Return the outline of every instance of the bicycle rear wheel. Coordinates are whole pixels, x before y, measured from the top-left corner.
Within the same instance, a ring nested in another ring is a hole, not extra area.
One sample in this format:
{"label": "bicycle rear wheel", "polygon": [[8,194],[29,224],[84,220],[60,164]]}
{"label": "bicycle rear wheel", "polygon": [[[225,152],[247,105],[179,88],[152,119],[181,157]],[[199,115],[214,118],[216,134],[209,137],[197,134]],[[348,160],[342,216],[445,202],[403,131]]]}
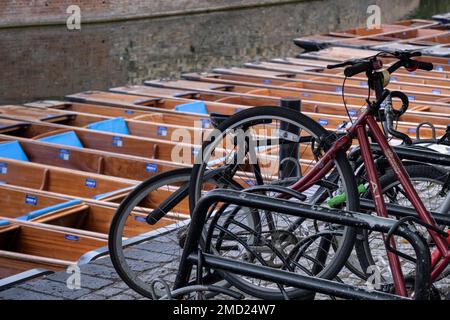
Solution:
{"label": "bicycle rear wheel", "polygon": [[[162,173],[150,178],[139,185],[122,201],[111,223],[109,237],[109,249],[112,262],[121,279],[132,289],[148,298],[153,298],[153,290],[150,283],[159,276],[170,283],[178,268],[178,264],[181,254],[187,223],[190,216],[189,207],[189,185],[192,172],[192,168],[183,168]],[[211,177],[207,179],[210,186],[223,187],[221,183]],[[252,226],[258,222],[247,221]],[[248,218],[254,219],[255,215]],[[232,188],[238,186],[226,186]]]}
{"label": "bicycle rear wheel", "polygon": [[[448,178],[448,172],[444,169],[439,167],[426,164],[410,164],[405,164],[405,168],[414,186],[426,208],[430,211],[435,212],[439,212],[440,207],[446,199],[446,193],[449,191],[444,187]],[[377,280],[376,287],[381,290],[392,287],[392,277],[386,257],[386,251],[383,238],[381,234],[376,232],[364,232],[364,236],[363,245],[356,248],[360,255],[363,268],[371,276],[371,281]],[[396,176],[393,170],[389,169],[384,175],[380,177],[380,182],[383,192],[385,202],[409,208],[413,207]],[[402,252],[415,258],[414,251],[409,243],[404,242],[401,238],[396,238],[397,248]],[[415,272],[415,263],[407,260],[400,257],[400,262],[405,275],[412,274]],[[435,247],[432,242],[426,229],[417,225],[417,230],[421,233],[424,238],[428,240],[430,247]],[[434,287],[432,298],[439,295]],[[439,288],[440,285],[438,281],[435,285]],[[442,229],[448,229],[448,227],[442,226]],[[375,285],[375,283],[370,283],[370,285]],[[367,195],[370,198],[368,190]]]}

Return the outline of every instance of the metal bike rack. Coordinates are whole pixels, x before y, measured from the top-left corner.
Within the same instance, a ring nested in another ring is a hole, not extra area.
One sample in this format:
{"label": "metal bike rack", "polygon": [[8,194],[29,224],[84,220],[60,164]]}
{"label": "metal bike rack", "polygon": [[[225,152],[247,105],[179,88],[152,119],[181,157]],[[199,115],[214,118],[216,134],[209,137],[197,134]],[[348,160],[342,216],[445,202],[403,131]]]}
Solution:
{"label": "metal bike rack", "polygon": [[[388,209],[389,214],[398,218],[409,217],[418,217],[417,212],[413,209],[398,205],[389,203],[386,203],[387,211]],[[435,219],[436,223],[440,225],[450,226],[450,215],[433,212],[430,212],[431,216]],[[364,199],[360,199],[360,209],[366,210],[375,211],[375,205],[372,200]]]}
{"label": "metal bike rack", "polygon": [[[292,216],[311,219],[385,233],[389,232],[398,221],[355,212],[341,211],[325,208],[318,209],[314,206],[283,200],[270,198],[266,196],[251,194],[231,190],[217,189],[210,192],[201,198],[194,212],[188,234],[174,288],[179,289],[188,285],[193,266],[199,263],[203,267],[221,270],[274,282],[284,285],[296,287],[329,295],[350,299],[373,299],[377,300],[396,299],[409,299],[391,294],[371,290],[309,276],[295,274],[282,270],[254,265],[201,252],[199,244],[203,227],[206,221],[208,209],[214,204],[219,202],[263,210],[267,210]],[[408,241],[414,249],[418,263],[416,268],[415,285],[415,299],[428,299],[431,285],[431,261],[429,249],[424,239],[405,225],[401,226],[395,230],[394,235],[402,237]],[[202,257],[200,262],[198,256]]]}
{"label": "metal bike rack", "polygon": [[[408,160],[433,164],[445,166],[450,166],[450,155],[443,154],[436,151],[426,150],[409,146],[397,146],[392,147],[401,160]],[[371,144],[370,146],[374,154],[378,155],[382,155],[382,152],[378,144]],[[359,147],[352,151],[350,155],[351,159],[355,159],[360,156]]]}

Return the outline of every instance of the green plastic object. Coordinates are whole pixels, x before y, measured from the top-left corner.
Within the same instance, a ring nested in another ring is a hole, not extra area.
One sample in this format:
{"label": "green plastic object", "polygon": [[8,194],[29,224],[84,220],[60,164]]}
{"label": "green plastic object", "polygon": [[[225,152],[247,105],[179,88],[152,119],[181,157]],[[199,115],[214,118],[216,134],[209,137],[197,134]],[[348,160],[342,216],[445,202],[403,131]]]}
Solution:
{"label": "green plastic object", "polygon": [[[346,194],[344,193],[342,193],[328,200],[327,204],[331,207],[333,208],[341,205],[345,203],[346,199]],[[366,187],[362,184],[358,186],[358,190],[359,194],[362,194],[366,192]]]}

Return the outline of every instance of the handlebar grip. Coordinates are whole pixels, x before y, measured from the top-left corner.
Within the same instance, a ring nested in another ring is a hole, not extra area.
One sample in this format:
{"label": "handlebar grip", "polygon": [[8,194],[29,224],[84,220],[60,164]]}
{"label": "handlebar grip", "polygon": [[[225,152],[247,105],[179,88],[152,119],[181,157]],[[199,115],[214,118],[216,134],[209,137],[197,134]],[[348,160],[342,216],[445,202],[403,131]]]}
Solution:
{"label": "handlebar grip", "polygon": [[429,62],[417,61],[416,62],[417,68],[423,70],[428,71],[432,71],[434,68],[433,64]]}
{"label": "handlebar grip", "polygon": [[369,70],[370,66],[370,63],[368,62],[361,62],[357,63],[352,66],[347,67],[344,71],[345,76],[347,77],[351,77],[355,75],[366,71]]}

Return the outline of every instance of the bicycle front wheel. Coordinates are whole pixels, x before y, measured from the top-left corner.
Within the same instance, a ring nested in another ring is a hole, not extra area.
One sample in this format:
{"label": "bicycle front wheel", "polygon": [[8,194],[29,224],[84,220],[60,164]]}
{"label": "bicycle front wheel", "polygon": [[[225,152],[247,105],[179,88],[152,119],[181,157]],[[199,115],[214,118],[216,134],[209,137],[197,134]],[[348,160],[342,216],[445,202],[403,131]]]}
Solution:
{"label": "bicycle front wheel", "polygon": [[[294,183],[301,181],[306,173],[314,167],[321,155],[320,139],[329,133],[313,120],[302,114],[282,107],[257,107],[245,110],[231,117],[220,125],[218,129],[209,136],[197,158],[193,170],[190,192],[190,203],[191,211],[205,191],[211,189],[204,186],[208,184],[205,178],[212,172],[217,172],[216,179],[227,182],[223,185],[240,185],[244,192],[254,192],[271,197],[279,196]],[[300,274],[330,279],[336,277],[346,262],[352,250],[355,239],[355,229],[310,219],[300,218],[244,207],[223,206],[211,212],[204,228],[203,251],[240,261],[253,263],[271,268],[281,269]],[[333,169],[324,177],[310,186],[300,194],[292,196],[290,201],[300,201],[310,205],[328,207],[327,202],[338,195],[345,195],[346,201],[342,208],[357,212],[359,205],[356,183],[351,168],[344,151],[340,151],[335,156]],[[275,283],[219,271],[224,278],[241,290],[255,297],[264,299],[303,298],[311,296],[311,292],[302,289],[281,286]],[[258,215],[258,219],[248,219],[249,215]],[[259,222],[251,226],[247,221]]]}

